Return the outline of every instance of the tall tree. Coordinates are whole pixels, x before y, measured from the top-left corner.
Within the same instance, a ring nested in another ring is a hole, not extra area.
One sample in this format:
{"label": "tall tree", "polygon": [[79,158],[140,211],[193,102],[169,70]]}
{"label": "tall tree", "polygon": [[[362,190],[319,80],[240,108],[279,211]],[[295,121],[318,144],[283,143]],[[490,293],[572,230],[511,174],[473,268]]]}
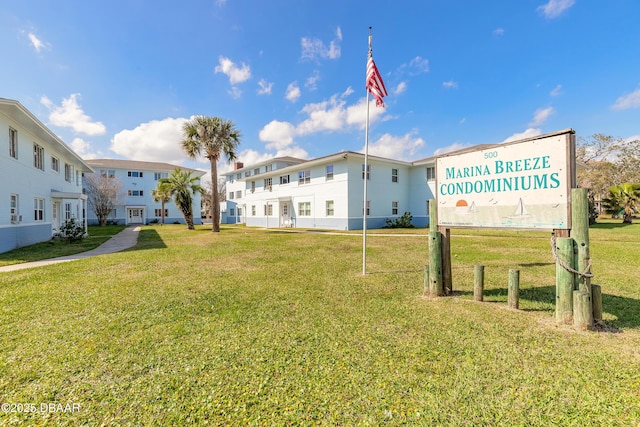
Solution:
{"label": "tall tree", "polygon": [[[183,125],[183,139],[181,143],[183,149],[190,158],[194,159],[201,155],[209,160],[211,171],[211,183],[218,183],[217,163],[223,155],[230,162],[237,158],[237,148],[240,142],[241,134],[232,121],[222,119],[218,117],[196,116]],[[212,191],[212,202],[210,208],[210,213],[212,220],[212,232],[220,232],[220,197],[217,191]]]}
{"label": "tall tree", "polygon": [[616,186],[612,186],[609,190],[609,197],[602,200],[607,213],[614,215],[618,215],[622,214],[623,218],[623,223],[631,224],[632,222],[634,212],[640,207],[640,185],[626,183]]}
{"label": "tall tree", "polygon": [[84,179],[84,189],[87,196],[88,206],[95,212],[100,226],[105,226],[109,216],[116,207],[121,204],[124,196],[123,187],[121,182],[117,177],[99,173],[97,174],[85,174]]}
{"label": "tall tree", "polygon": [[191,172],[184,171],[180,168],[176,168],[167,178],[161,178],[158,182],[158,188],[163,192],[167,192],[173,196],[176,205],[182,213],[189,231],[195,229],[193,215],[193,195],[198,193],[202,194],[204,190],[199,183],[199,177],[192,176]]}
{"label": "tall tree", "polygon": [[171,201],[172,195],[168,187],[164,186],[160,183],[158,183],[157,188],[151,191],[151,194],[155,202],[161,202],[161,225],[164,225],[165,221],[165,204]]}

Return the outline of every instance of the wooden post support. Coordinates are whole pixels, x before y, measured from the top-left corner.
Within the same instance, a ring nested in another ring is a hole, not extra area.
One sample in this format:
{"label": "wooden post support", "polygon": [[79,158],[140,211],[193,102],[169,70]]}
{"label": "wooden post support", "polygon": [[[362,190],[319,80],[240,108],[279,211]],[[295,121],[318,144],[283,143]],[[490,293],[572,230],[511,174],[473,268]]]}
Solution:
{"label": "wooden post support", "polygon": [[450,236],[451,236],[449,228],[445,228],[441,230],[442,234],[442,253],[443,285],[445,295],[450,295],[453,293],[452,282],[451,254],[450,249]]}
{"label": "wooden post support", "polygon": [[429,255],[430,259],[429,266],[429,293],[431,297],[439,296],[443,296],[444,294],[442,275],[442,268],[441,233],[436,231],[429,233]]}
{"label": "wooden post support", "polygon": [[593,310],[593,316],[594,320],[598,320],[598,321],[602,320],[602,311],[603,313],[602,299],[601,286],[596,284],[591,284],[591,290]]}
{"label": "wooden post support", "polygon": [[[574,280],[575,280],[574,273],[568,271],[558,262],[556,262],[556,311],[555,315],[557,324],[571,324],[573,316],[573,302]],[[567,264],[567,265],[575,270],[574,241],[572,238],[566,238],[556,238],[556,252],[559,260]]]}
{"label": "wooden post support", "polygon": [[474,301],[483,301],[484,281],[484,265],[474,265]]}
{"label": "wooden post support", "polygon": [[591,297],[587,291],[581,290],[573,290],[574,327],[584,330],[589,330],[593,329],[594,324]]}
{"label": "wooden post support", "polygon": [[519,277],[520,271],[516,269],[509,269],[508,292],[508,307],[512,309],[519,309]]}
{"label": "wooden post support", "polygon": [[[587,188],[575,188],[571,190],[572,218],[572,223],[571,236],[576,243],[577,249],[577,265],[576,270],[582,272],[590,272],[589,264],[590,260],[589,241],[589,217]],[[578,275],[576,278],[576,289],[586,291],[591,294],[591,278]]]}
{"label": "wooden post support", "polygon": [[438,231],[437,208],[437,203],[435,199],[430,199],[429,202],[429,230],[430,232],[434,232]]}
{"label": "wooden post support", "polygon": [[429,293],[429,264],[425,264],[424,267],[423,280],[423,284],[424,288],[423,291],[423,295],[428,295]]}

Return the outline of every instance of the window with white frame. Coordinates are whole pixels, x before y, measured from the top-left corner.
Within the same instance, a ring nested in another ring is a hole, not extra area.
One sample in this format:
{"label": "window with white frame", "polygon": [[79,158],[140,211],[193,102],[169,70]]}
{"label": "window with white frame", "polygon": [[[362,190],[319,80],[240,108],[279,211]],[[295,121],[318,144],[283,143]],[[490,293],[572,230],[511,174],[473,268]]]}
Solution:
{"label": "window with white frame", "polygon": [[240,207],[238,207],[237,210],[238,217],[241,217],[242,215],[242,208]]}
{"label": "window with white frame", "polygon": [[35,143],[34,144],[34,165],[37,169],[44,170],[44,148],[39,145]]}
{"label": "window with white frame", "polygon": [[327,200],[326,203],[326,216],[334,216],[334,201],[332,200]]}
{"label": "window with white frame", "polygon": [[308,184],[310,183],[310,170],[303,170],[305,171],[300,171],[298,174],[298,183],[299,185]]}
{"label": "window with white frame", "polygon": [[[370,179],[371,164],[367,164],[367,171],[366,176],[369,181]],[[365,166],[366,165],[362,164],[362,179],[364,179],[365,175]]]}
{"label": "window with white frame", "polygon": [[238,199],[242,198],[242,190],[237,190],[235,194],[237,200]]}
{"label": "window with white frame", "polygon": [[231,200],[235,199],[234,198],[234,192],[232,191],[230,191],[228,195],[228,199]]}
{"label": "window with white frame", "polygon": [[235,215],[235,210],[234,208],[230,208],[229,211],[229,215],[232,217],[236,216]]}
{"label": "window with white frame", "polygon": [[398,215],[398,201],[392,201],[392,207],[391,209],[392,215]]}
{"label": "window with white frame", "polygon": [[100,173],[102,177],[114,178],[115,176],[115,170],[100,169]]}
{"label": "window with white frame", "polygon": [[73,172],[73,166],[65,163],[65,181],[70,182],[72,182],[74,173]]}
{"label": "window with white frame", "polygon": [[18,158],[18,131],[10,127],[9,130],[9,153],[10,157],[12,157],[16,159]]}
{"label": "window with white frame", "polygon": [[251,181],[250,186],[250,192],[253,193],[255,192],[255,188],[256,184],[255,181]]}
{"label": "window with white frame", "polygon": [[435,172],[435,167],[426,167],[426,177],[427,181],[432,181],[436,179]]}
{"label": "window with white frame", "polygon": [[53,156],[51,158],[51,169],[56,172],[59,172],[59,159]]}
{"label": "window with white frame", "polygon": [[72,216],[71,214],[72,210],[72,204],[70,203],[65,203],[65,220],[70,220]]}
{"label": "window with white frame", "polygon": [[154,172],[154,180],[158,181],[159,180],[163,178],[168,178],[169,175],[168,172]]}
{"label": "window with white frame", "polygon": [[10,197],[10,210],[11,220],[13,221],[17,220],[18,212],[18,195],[16,194],[11,194]]}
{"label": "window with white frame", "polygon": [[128,196],[133,196],[137,197],[140,196],[140,197],[144,196],[144,191],[142,190],[128,190]]}
{"label": "window with white frame", "polygon": [[44,199],[42,198],[34,198],[34,220],[37,221],[44,221]]}
{"label": "window with white frame", "polygon": [[264,215],[267,216],[272,216],[273,214],[273,205],[269,204],[265,204],[267,205],[264,205]]}
{"label": "window with white frame", "polygon": [[257,206],[253,205],[251,207],[251,214],[252,216],[256,216],[256,207]]}
{"label": "window with white frame", "polygon": [[311,203],[309,202],[299,202],[298,205],[298,215],[301,216],[311,216]]}
{"label": "window with white frame", "polygon": [[[162,217],[162,209],[157,209],[157,207],[154,211],[154,216],[158,217]],[[164,211],[164,216],[167,217],[168,215],[168,209],[165,208]]]}
{"label": "window with white frame", "polygon": [[325,177],[327,181],[329,180],[333,180],[334,174],[334,165],[327,165],[325,169]]}
{"label": "window with white frame", "polygon": [[398,181],[398,169],[394,168],[392,168],[391,171],[391,179],[393,183],[397,183]]}
{"label": "window with white frame", "polygon": [[245,171],[244,175],[246,179],[247,178],[251,176],[251,171]]}
{"label": "window with white frame", "polygon": [[284,184],[289,184],[290,180],[290,175],[284,175],[279,177],[279,182],[281,185]]}
{"label": "window with white frame", "polygon": [[265,167],[265,172],[269,172],[272,171],[273,167],[273,165],[271,164],[267,165]]}
{"label": "window with white frame", "polygon": [[[369,216],[370,214],[370,200],[367,200],[366,203],[366,215]],[[364,212],[364,207],[363,210]]]}
{"label": "window with white frame", "polygon": [[142,178],[143,176],[143,172],[141,171],[127,171],[128,177]]}
{"label": "window with white frame", "polygon": [[260,169],[259,168],[255,168],[253,172],[254,175],[258,175],[260,173]]}
{"label": "window with white frame", "polygon": [[271,191],[272,187],[272,178],[267,178],[265,179],[264,180],[264,186],[265,190]]}

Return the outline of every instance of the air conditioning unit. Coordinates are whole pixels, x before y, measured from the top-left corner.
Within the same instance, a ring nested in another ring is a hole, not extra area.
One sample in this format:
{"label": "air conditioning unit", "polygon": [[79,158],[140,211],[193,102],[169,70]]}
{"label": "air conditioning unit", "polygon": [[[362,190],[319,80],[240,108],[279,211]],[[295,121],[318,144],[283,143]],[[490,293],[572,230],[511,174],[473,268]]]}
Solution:
{"label": "air conditioning unit", "polygon": [[22,215],[18,215],[15,214],[11,215],[11,222],[13,223],[17,223],[22,221]]}

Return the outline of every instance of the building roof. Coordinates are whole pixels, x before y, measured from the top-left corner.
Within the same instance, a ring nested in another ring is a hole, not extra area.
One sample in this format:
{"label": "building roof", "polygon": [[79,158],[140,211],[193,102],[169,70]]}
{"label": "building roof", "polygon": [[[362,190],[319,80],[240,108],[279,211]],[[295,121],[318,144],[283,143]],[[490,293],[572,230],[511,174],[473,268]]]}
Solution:
{"label": "building roof", "polygon": [[4,98],[0,98],[0,112],[10,117],[17,122],[23,127],[38,137],[42,140],[50,142],[56,150],[61,153],[70,155],[82,165],[80,170],[86,172],[93,172],[90,166],[74,151],[61,139],[48,128],[27,109],[21,104],[18,101]]}
{"label": "building roof", "polygon": [[161,172],[165,171],[170,172],[178,168],[191,172],[198,176],[202,176],[207,173],[204,171],[166,163],[130,160],[112,159],[90,159],[85,162],[95,168],[107,168],[135,170],[152,171]]}

